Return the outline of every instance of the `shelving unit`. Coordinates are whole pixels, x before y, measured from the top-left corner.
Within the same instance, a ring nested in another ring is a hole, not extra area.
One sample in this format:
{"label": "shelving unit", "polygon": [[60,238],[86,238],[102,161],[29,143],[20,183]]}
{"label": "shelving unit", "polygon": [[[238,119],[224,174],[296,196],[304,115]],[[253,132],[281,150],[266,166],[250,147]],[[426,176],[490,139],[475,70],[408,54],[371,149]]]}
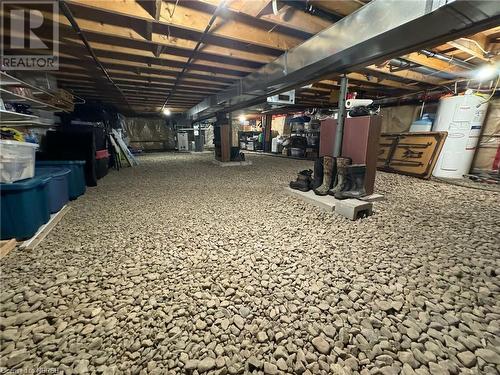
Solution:
{"label": "shelving unit", "polygon": [[[42,109],[57,112],[67,112],[63,108],[50,104],[41,99],[16,93],[9,90],[10,87],[20,87],[30,89],[33,96],[42,94],[49,97],[54,97],[54,94],[47,90],[33,85],[0,70],[0,98],[5,102],[12,102],[29,105],[32,109]],[[14,112],[15,111],[0,110],[0,125],[12,127],[52,127],[57,125],[44,122],[38,116]]]}
{"label": "shelving unit", "polygon": [[55,124],[49,124],[38,120],[38,117],[34,116],[36,118],[33,120],[11,121],[5,121],[1,120],[0,123],[3,125],[10,127],[17,127],[15,126],[24,127],[34,126],[39,127],[51,127],[58,126]]}
{"label": "shelving unit", "polygon": [[32,108],[41,109],[47,109],[52,110],[58,112],[65,112],[65,110],[59,107],[51,105],[40,100],[34,98],[28,97],[22,95],[16,94],[6,89],[0,88],[0,97],[6,102],[12,101],[18,103],[29,104]]}
{"label": "shelving unit", "polygon": [[0,110],[0,120],[2,123],[11,122],[24,121],[37,118],[37,116],[33,115],[26,114],[14,112],[15,111]]}

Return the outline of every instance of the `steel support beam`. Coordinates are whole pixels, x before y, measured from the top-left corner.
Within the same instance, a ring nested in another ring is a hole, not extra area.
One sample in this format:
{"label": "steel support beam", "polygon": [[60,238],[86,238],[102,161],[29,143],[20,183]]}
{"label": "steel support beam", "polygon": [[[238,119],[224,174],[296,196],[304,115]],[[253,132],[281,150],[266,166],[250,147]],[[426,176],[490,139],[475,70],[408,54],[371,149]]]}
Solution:
{"label": "steel support beam", "polygon": [[344,127],[346,115],[346,97],[347,93],[348,79],[346,75],[343,75],[341,79],[340,86],[340,92],[338,106],[338,111],[337,122],[336,133],[333,152],[333,157],[340,157],[342,152],[343,134]]}
{"label": "steel support beam", "polygon": [[462,36],[478,32],[491,27],[497,26],[500,21],[500,8],[498,2],[489,0],[416,0],[412,1],[390,0],[373,0],[358,10],[278,58],[255,72],[241,79],[231,87],[207,98],[185,113],[192,120],[202,119],[217,111],[230,111],[240,109],[264,101],[266,97],[280,92],[299,87],[333,73],[341,73],[418,50],[431,47]]}

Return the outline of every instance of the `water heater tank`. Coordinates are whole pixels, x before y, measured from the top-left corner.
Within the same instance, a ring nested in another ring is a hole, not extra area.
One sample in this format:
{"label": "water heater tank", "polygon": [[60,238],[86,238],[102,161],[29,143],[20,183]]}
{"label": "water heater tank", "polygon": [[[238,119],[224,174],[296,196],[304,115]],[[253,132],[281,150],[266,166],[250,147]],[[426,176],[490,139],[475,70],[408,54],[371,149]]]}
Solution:
{"label": "water heater tank", "polygon": [[481,131],[488,105],[483,97],[473,94],[442,98],[440,102],[437,115],[434,122],[433,131],[447,131],[448,135],[437,161],[433,173],[434,177],[453,178],[462,178],[463,175],[469,173]]}

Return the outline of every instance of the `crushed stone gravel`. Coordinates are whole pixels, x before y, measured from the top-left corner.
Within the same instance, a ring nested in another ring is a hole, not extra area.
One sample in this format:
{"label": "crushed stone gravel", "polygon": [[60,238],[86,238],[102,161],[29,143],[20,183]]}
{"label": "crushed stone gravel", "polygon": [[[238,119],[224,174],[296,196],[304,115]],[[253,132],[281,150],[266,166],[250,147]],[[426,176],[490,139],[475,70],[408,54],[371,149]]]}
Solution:
{"label": "crushed stone gravel", "polygon": [[251,155],[252,167],[223,168],[213,165],[211,154],[150,154],[140,158],[141,166],[111,173],[72,204],[72,208],[50,235],[33,251],[13,251],[1,261],[0,366],[10,369],[58,369],[65,374],[238,374],[246,372],[262,374],[500,374],[500,226],[500,194],[378,172],[376,191],[385,194],[386,200],[374,204],[374,216],[355,222],[323,212],[282,192],[299,170],[312,167],[311,162]]}

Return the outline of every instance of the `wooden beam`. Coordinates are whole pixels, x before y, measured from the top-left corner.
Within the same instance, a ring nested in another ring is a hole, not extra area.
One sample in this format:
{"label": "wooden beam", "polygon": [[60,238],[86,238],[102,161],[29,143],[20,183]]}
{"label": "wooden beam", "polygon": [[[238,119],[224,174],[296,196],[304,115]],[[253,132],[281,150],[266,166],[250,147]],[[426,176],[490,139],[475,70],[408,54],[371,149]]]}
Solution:
{"label": "wooden beam", "polygon": [[10,240],[1,241],[0,244],[0,259],[5,257],[6,256],[16,247],[17,243],[15,239],[12,239]]}
{"label": "wooden beam", "polygon": [[423,83],[434,85],[440,85],[441,79],[410,70],[399,70],[395,71],[391,70],[388,65],[382,66],[371,65],[365,68],[371,71],[382,73],[418,82]]}
{"label": "wooden beam", "polygon": [[60,211],[52,215],[50,219],[46,224],[42,225],[34,236],[30,239],[22,243],[20,246],[21,249],[27,249],[32,250],[42,242],[43,240],[51,231],[64,216],[71,208],[68,206],[64,206]]}
{"label": "wooden beam", "polygon": [[[141,32],[125,26],[110,25],[99,21],[77,18],[79,25],[89,41],[94,42],[111,44],[124,47],[131,46],[135,47],[140,46],[145,50],[151,51],[151,49],[160,46],[172,53],[179,51],[185,51],[183,56],[189,56],[196,45],[199,34],[193,34],[192,40],[176,35],[171,35],[167,32],[160,34],[153,31],[152,36],[152,41],[148,41]],[[224,45],[212,44],[216,41],[211,40],[211,44],[205,45],[202,52],[198,57],[208,59],[229,59],[235,61],[239,60],[243,63],[247,62],[263,64],[270,62],[280,55],[279,51],[270,54],[268,49],[266,52],[259,52],[245,44],[232,43],[230,46]],[[72,35],[74,38],[74,32],[68,20],[63,17],[59,17],[60,31],[61,35]],[[42,12],[44,19],[55,21],[52,14]]]}
{"label": "wooden beam", "polygon": [[[210,20],[212,13],[203,11],[198,7],[202,3],[192,2],[165,3],[158,22],[148,13],[144,14],[144,10],[136,1],[124,0],[119,2],[107,0],[67,0],[72,7],[78,10],[78,22],[84,17],[88,17],[89,13],[82,12],[86,8],[92,10],[91,14],[94,20],[106,20],[105,14],[119,15],[135,19],[145,19],[167,27],[202,33]],[[264,28],[258,27],[255,22],[245,22],[241,19],[227,18],[223,15],[216,19],[213,25],[215,31],[211,33],[212,36],[234,41],[285,51],[301,43],[304,39],[285,34],[277,31],[269,32],[272,27]]]}
{"label": "wooden beam", "polygon": [[263,12],[268,6],[271,2],[271,0],[254,0],[250,1],[246,0],[230,0],[229,5],[233,10],[244,13],[257,18],[262,15]]}
{"label": "wooden beam", "polygon": [[154,19],[157,20],[159,19],[159,12],[161,8],[161,5],[162,1],[160,0],[137,0],[136,3],[142,7],[147,13],[150,16]]}
{"label": "wooden beam", "polygon": [[355,1],[345,0],[309,0],[312,5],[332,13],[336,15],[345,16],[350,14],[363,6],[361,3]]}
{"label": "wooden beam", "polygon": [[421,88],[416,86],[410,86],[399,82],[381,78],[371,75],[367,75],[359,73],[349,73],[347,75],[349,79],[358,81],[367,82],[379,85],[395,88],[406,90],[413,91],[421,90]]}
{"label": "wooden beam", "polygon": [[[319,32],[325,28],[331,26],[331,23],[319,17],[308,14],[288,5],[281,6],[277,15],[271,12],[263,14],[263,10],[270,4],[270,0],[232,0],[227,3],[226,8],[235,13],[238,13],[268,21],[274,24],[301,31],[313,35]],[[220,0],[198,0],[213,6],[217,6]]]}
{"label": "wooden beam", "polygon": [[[140,50],[111,46],[95,43],[90,44],[98,58],[108,58],[123,62],[127,61],[146,64],[150,66],[161,67],[171,67],[175,69],[182,69],[187,59],[167,54],[157,57],[153,56],[151,52]],[[197,59],[191,66],[191,71],[205,71],[218,74],[227,74],[228,76],[239,77],[255,71],[257,69],[248,67],[209,61],[201,59]],[[65,55],[81,56],[81,48],[73,43],[68,43],[64,45]]]}
{"label": "wooden beam", "polygon": [[447,42],[447,44],[455,48],[481,60],[486,61],[490,61],[489,56],[482,51],[487,49],[488,40],[487,35],[477,34],[466,38],[462,38],[452,41]]}

